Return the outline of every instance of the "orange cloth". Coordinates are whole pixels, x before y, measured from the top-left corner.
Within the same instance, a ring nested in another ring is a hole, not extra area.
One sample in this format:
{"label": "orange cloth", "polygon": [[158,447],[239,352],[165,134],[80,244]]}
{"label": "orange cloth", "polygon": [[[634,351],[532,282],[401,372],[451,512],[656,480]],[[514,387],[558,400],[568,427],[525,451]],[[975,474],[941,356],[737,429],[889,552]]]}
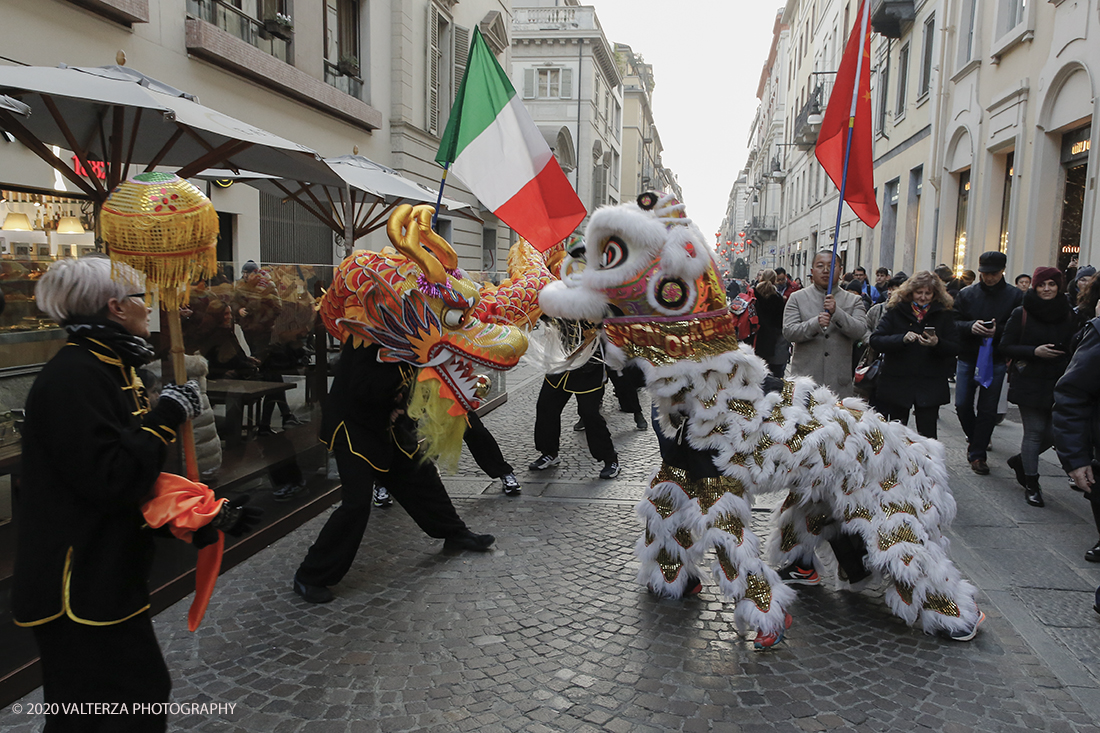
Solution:
{"label": "orange cloth", "polygon": [[[218,514],[225,499],[216,499],[213,491],[203,484],[193,482],[181,476],[165,473],[161,473],[148,499],[142,507],[142,512],[149,526],[155,528],[167,525],[174,536],[187,542],[191,542],[193,532],[208,524]],[[219,574],[224,544],[224,534],[219,530],[217,542],[198,550],[198,559],[196,569],[196,593],[188,614],[189,631],[195,631],[200,624],[212,595]]]}

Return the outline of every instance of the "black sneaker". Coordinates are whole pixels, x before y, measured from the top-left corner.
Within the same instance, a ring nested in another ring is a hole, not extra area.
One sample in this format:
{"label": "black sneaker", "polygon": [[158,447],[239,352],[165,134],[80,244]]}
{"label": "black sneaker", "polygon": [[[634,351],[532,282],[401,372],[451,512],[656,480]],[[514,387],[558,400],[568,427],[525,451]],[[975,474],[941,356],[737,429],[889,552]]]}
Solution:
{"label": "black sneaker", "polygon": [[387,508],[393,506],[393,499],[385,486],[375,485],[373,492],[373,503],[375,507]]}
{"label": "black sneaker", "polygon": [[300,483],[289,483],[277,489],[273,493],[273,499],[277,502],[285,502],[290,501],[305,493],[307,488],[304,482]]}
{"label": "black sneaker", "polygon": [[521,486],[514,474],[510,473],[501,477],[503,491],[506,495],[511,496],[519,495],[521,492]]}
{"label": "black sneaker", "polygon": [[529,470],[540,471],[559,464],[560,460],[558,456],[552,456],[544,454],[535,461],[529,464]]}
{"label": "black sneaker", "polygon": [[633,414],[636,427],[637,430],[645,430],[649,427],[647,421],[644,416],[642,412],[637,412]]}
{"label": "black sneaker", "polygon": [[617,477],[620,473],[620,466],[616,459],[615,461],[608,461],[604,463],[604,467],[599,474],[599,478],[604,479],[611,479]]}
{"label": "black sneaker", "polygon": [[449,551],[459,551],[463,550],[483,552],[488,551],[495,541],[495,537],[490,534],[485,534],[477,535],[467,529],[458,535],[446,538],[442,549]]}
{"label": "black sneaker", "polygon": [[320,604],[331,602],[335,597],[333,593],[325,586],[318,586],[305,584],[295,576],[293,583],[293,591],[309,603]]}
{"label": "black sneaker", "polygon": [[1094,547],[1085,552],[1085,558],[1087,562],[1100,562],[1100,541],[1098,541]]}
{"label": "black sneaker", "polygon": [[274,430],[269,426],[261,426],[257,428],[256,433],[257,437],[265,437],[280,434]]}
{"label": "black sneaker", "polygon": [[573,426],[573,430],[579,432],[585,430],[585,425],[583,419],[581,419]]}
{"label": "black sneaker", "polygon": [[786,584],[815,586],[820,584],[820,578],[817,572],[812,566],[807,569],[793,563],[784,567],[777,571],[779,578]]}

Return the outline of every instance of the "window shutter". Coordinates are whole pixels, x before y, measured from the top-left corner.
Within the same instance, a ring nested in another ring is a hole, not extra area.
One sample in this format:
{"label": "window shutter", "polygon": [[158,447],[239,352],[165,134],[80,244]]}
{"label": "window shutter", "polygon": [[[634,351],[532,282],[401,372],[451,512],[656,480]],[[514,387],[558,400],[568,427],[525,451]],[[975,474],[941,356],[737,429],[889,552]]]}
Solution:
{"label": "window shutter", "polygon": [[560,97],[564,99],[572,99],[572,68],[561,68],[560,85]]}
{"label": "window shutter", "polygon": [[439,49],[439,27],[438,12],[430,2],[427,8],[427,66],[426,131],[430,134],[439,135],[439,62],[440,58]]}
{"label": "window shutter", "polygon": [[455,25],[454,30],[454,62],[452,90],[452,100],[457,97],[458,89],[462,82],[465,75],[468,60],[470,43],[470,29]]}
{"label": "window shutter", "polygon": [[535,69],[531,68],[526,68],[524,71],[524,90],[523,94],[525,99],[531,99],[535,97]]}

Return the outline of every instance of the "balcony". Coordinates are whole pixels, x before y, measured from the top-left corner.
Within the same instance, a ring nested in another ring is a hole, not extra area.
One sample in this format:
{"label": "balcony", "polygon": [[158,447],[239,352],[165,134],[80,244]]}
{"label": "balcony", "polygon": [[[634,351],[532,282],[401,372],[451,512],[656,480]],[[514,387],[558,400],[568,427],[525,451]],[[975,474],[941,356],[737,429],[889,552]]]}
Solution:
{"label": "balcony", "polygon": [[777,239],[778,225],[778,215],[770,215],[752,216],[746,227],[746,239],[756,242],[769,241],[774,241]]}
{"label": "balcony", "polygon": [[576,6],[572,7],[513,7],[512,27],[513,31],[557,31],[596,30],[601,28],[594,8],[590,6]]}
{"label": "balcony", "polygon": [[800,150],[809,150],[815,145],[822,121],[825,107],[825,83],[819,83],[795,119],[793,142]]}
{"label": "balcony", "polygon": [[364,84],[362,79],[357,76],[348,74],[341,71],[339,66],[333,64],[326,60],[324,63],[325,77],[325,82],[342,92],[357,99],[362,99]]}
{"label": "balcony", "polygon": [[916,18],[915,0],[873,0],[870,20],[873,31],[887,38],[896,39],[900,38]]}
{"label": "balcony", "polygon": [[768,177],[775,181],[783,181],[786,176],[786,172],[783,170],[782,163],[777,155],[771,162],[770,169],[767,174]]}
{"label": "balcony", "polygon": [[281,27],[276,23],[262,21],[252,17],[230,4],[221,0],[187,0],[187,13],[193,17],[201,19],[265,52],[289,64],[289,38],[292,33],[292,27]]}

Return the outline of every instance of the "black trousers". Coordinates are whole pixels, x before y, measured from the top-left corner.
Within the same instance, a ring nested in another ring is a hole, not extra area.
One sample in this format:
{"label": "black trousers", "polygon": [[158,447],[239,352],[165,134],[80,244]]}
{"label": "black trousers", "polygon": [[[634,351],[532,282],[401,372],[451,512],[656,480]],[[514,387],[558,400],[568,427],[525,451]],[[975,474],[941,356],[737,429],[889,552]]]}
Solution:
{"label": "black trousers", "polygon": [[497,478],[514,473],[513,467],[505,460],[497,442],[494,437],[484,425],[475,412],[471,411],[467,413],[468,427],[464,434],[464,441],[472,456],[479,467],[489,478]]}
{"label": "black trousers", "polygon": [[385,485],[392,496],[429,537],[448,538],[462,533],[466,528],[453,505],[434,464],[407,457],[397,449],[390,472],[377,472],[364,460],[337,440],[334,452],[342,484],[342,503],[332,513],[298,569],[297,576],[302,582],[311,585],[329,586],[338,583],[350,569],[362,541],[369,518],[375,481]]}
{"label": "black trousers", "polygon": [[[933,439],[937,439],[937,426],[939,406],[918,406],[914,405],[912,409],[915,417],[917,431],[921,436]],[[882,403],[878,407],[887,420],[897,420],[904,425],[908,425],[910,409],[909,407],[903,407],[887,403]]]}
{"label": "black trousers", "polygon": [[[75,623],[66,616],[33,628],[41,659],[44,702],[65,705],[101,703],[126,703],[127,707],[168,703],[171,680],[147,611],[118,624],[95,626]],[[133,715],[55,714],[46,716],[45,733],[123,732],[156,733],[166,730],[166,715],[163,710],[158,713]]]}
{"label": "black trousers", "polygon": [[635,414],[641,412],[641,408],[637,390],[645,385],[644,374],[638,366],[628,365],[620,372],[608,368],[608,375],[614,387],[614,392],[620,408],[624,412]]}
{"label": "black trousers", "polygon": [[[537,401],[534,433],[536,450],[543,454],[557,456],[560,450],[561,416],[565,406],[574,393],[553,386],[545,379]],[[601,387],[591,392],[576,393],[578,414],[584,422],[586,439],[590,452],[595,459],[605,462],[617,461],[617,456],[607,424],[599,411],[605,389]]]}

